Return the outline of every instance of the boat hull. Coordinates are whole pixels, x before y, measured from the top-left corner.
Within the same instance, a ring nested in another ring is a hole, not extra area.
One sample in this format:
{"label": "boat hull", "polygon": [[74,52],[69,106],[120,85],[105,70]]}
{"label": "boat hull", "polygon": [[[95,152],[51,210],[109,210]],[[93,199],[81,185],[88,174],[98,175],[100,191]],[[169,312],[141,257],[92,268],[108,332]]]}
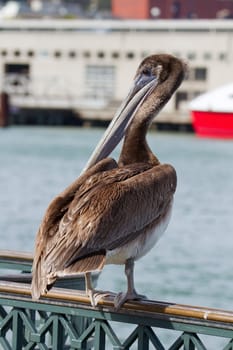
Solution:
{"label": "boat hull", "polygon": [[197,135],[201,137],[227,138],[233,138],[233,113],[222,112],[204,111],[192,111],[192,122],[194,130]]}

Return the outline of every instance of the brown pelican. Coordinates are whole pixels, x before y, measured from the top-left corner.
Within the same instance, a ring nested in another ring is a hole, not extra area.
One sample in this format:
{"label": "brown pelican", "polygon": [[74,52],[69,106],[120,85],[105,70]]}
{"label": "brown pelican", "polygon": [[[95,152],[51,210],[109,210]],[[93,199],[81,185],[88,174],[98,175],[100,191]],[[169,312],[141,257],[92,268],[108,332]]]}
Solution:
{"label": "brown pelican", "polygon": [[[92,287],[90,277],[91,271],[101,271],[105,264],[124,264],[128,285],[127,292],[118,294],[115,299],[115,305],[118,309],[126,300],[141,298],[135,291],[133,277],[134,261],[146,254],[154,245],[166,228],[170,218],[174,193],[176,188],[176,172],[171,165],[161,164],[157,158],[150,149],[146,141],[146,133],[153,119],[179,86],[183,79],[186,70],[185,65],[182,61],[170,55],[163,54],[150,56],[143,60],[136,73],[132,89],[98,145],[85,170],[78,179],[54,199],[48,207],[37,234],[33,267],[32,296],[37,299],[50,288],[58,277],[73,274],[84,273],[86,278],[86,291],[91,299],[92,305],[96,304],[96,294]],[[114,160],[107,157],[125,134],[124,142],[118,163]]]}

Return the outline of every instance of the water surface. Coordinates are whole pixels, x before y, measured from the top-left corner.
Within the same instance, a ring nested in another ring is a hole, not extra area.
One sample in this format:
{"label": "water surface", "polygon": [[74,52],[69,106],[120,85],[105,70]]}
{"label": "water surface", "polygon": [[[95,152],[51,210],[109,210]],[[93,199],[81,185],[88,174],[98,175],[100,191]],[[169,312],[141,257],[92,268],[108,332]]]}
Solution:
{"label": "water surface", "polygon": [[[136,264],[135,279],[138,291],[153,299],[179,303],[223,308],[233,310],[232,300],[233,288],[232,276],[233,266],[232,252],[233,242],[233,220],[232,216],[233,200],[233,141],[211,140],[200,139],[191,134],[171,134],[151,132],[148,137],[150,145],[161,161],[174,164],[178,175],[178,185],[172,219],[167,231],[153,250]],[[12,127],[0,131],[0,249],[32,251],[34,246],[34,239],[42,216],[50,200],[77,177],[102,134],[102,129],[23,127]],[[121,291],[125,286],[123,267],[107,266],[99,279],[99,288]]]}

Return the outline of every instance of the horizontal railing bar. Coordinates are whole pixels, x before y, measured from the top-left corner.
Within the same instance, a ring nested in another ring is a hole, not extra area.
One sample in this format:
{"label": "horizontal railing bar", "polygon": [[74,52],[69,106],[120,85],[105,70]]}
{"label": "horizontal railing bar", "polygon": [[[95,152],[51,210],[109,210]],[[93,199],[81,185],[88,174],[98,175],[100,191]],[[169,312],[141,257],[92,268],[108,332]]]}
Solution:
{"label": "horizontal railing bar", "polygon": [[28,252],[23,252],[7,250],[0,250],[0,260],[5,261],[3,260],[25,262],[27,262],[32,264],[33,258],[33,254]]}
{"label": "horizontal railing bar", "polygon": [[13,269],[17,270],[30,272],[33,260],[33,256],[31,253],[14,251],[6,250],[0,250],[0,267],[3,269]]}
{"label": "horizontal railing bar", "polygon": [[[106,298],[101,301],[96,308],[92,307],[88,298],[83,291],[77,291],[58,288],[54,288],[49,292],[47,297],[43,297],[38,301],[32,301],[30,291],[30,285],[26,284],[12,282],[9,284],[5,282],[0,282],[0,305],[8,306],[13,308],[48,312],[73,316],[77,316],[92,319],[96,319],[119,322],[129,324],[136,324],[166,329],[170,329],[183,332],[195,333],[229,338],[233,337],[232,313],[227,312],[223,310],[202,308],[185,305],[179,305],[154,301],[145,300],[138,302],[125,303],[123,307],[117,312],[114,308],[113,298]],[[213,315],[212,319],[207,320],[200,315],[205,311],[209,316]],[[193,311],[199,312],[195,315]],[[193,317],[189,316],[190,312]]]}
{"label": "horizontal railing bar", "polygon": [[[184,318],[189,318],[201,320],[205,322],[209,321],[221,323],[229,323],[233,328],[233,312],[219,309],[185,305],[149,300],[142,300],[138,301],[134,301],[126,302],[121,309],[121,312],[133,311],[135,313],[142,313],[146,316],[151,317],[155,314],[159,314],[167,316],[176,316]],[[60,288],[53,288],[47,295],[40,300],[41,303],[52,302],[61,302],[63,306],[68,306],[68,303],[72,303],[83,304],[90,306],[90,300],[88,296],[86,296],[84,291],[71,290]],[[31,298],[31,292],[30,285],[21,283],[0,281],[0,296],[3,297],[5,293],[7,296],[12,295],[16,295],[23,298],[27,297]],[[98,306],[105,308],[110,308],[114,309],[114,302],[113,297],[106,297],[99,301]],[[75,304],[72,306],[75,307]]]}

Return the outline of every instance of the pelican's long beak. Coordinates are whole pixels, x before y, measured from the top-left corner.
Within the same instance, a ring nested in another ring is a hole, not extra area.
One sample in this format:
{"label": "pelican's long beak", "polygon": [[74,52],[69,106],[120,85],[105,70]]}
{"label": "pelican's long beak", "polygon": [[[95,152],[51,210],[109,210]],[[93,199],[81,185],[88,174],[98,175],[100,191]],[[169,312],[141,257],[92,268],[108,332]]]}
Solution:
{"label": "pelican's long beak", "polygon": [[98,162],[106,157],[111,153],[121,140],[139,108],[147,97],[154,89],[158,82],[157,78],[153,76],[146,79],[147,80],[143,79],[139,76],[134,82],[133,86],[130,91],[126,99],[124,100],[119,109],[106,130],[103,136],[97,145],[91,156],[88,161],[82,173],[89,168]]}

